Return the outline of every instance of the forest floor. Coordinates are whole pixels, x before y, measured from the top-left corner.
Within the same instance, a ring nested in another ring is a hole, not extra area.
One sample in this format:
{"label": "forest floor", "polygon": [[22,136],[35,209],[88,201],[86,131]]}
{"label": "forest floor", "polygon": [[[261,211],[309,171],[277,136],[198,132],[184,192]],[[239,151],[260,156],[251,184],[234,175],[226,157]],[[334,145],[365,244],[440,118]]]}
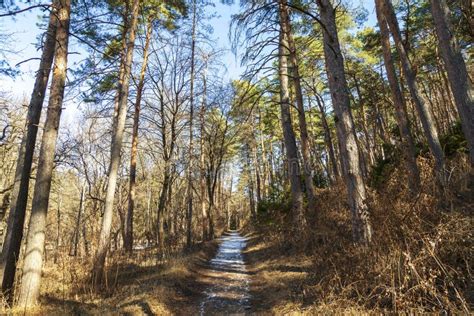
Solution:
{"label": "forest floor", "polygon": [[[218,249],[220,239],[196,245],[192,251],[169,259],[164,263],[146,265],[144,260],[136,257],[125,264],[112,265],[109,269],[107,287],[98,293],[90,290],[84,285],[83,276],[86,272],[81,269],[81,264],[66,262],[64,269],[58,269],[58,265],[46,265],[44,273],[45,277],[42,287],[41,305],[33,310],[7,309],[0,310],[0,314],[57,315],[193,315],[199,314],[199,306],[206,297],[205,289],[209,287],[209,279],[208,270],[210,261],[215,255]],[[119,263],[123,258],[113,258]]]}

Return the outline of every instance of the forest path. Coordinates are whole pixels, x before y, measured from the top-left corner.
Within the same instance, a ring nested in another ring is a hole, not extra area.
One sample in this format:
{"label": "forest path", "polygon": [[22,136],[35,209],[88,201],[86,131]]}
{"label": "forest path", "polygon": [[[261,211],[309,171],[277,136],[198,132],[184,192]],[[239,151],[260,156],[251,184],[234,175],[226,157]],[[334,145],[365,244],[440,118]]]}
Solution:
{"label": "forest path", "polygon": [[199,306],[201,315],[226,314],[244,314],[250,311],[249,277],[242,253],[246,246],[247,238],[243,237],[236,231],[231,231],[221,237],[219,247],[216,255],[209,263],[208,267],[202,272],[203,277],[209,286],[204,293],[204,297]]}

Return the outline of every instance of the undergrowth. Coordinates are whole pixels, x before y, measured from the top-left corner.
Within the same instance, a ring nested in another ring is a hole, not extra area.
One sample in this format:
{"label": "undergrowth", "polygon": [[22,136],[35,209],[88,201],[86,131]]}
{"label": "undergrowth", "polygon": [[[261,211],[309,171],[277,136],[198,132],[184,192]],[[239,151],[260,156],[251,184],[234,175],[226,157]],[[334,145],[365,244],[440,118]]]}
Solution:
{"label": "undergrowth", "polygon": [[[343,183],[331,188],[318,191],[318,207],[306,217],[317,219],[303,234],[306,239],[293,242],[296,234],[293,228],[286,225],[291,220],[285,204],[281,213],[276,204],[271,204],[273,208],[260,215],[260,220],[254,227],[266,242],[277,246],[280,255],[290,260],[310,256],[312,263],[308,278],[293,295],[300,298],[300,302],[310,302],[306,309],[311,313],[334,310],[409,312],[435,312],[446,311],[469,314],[474,304],[472,275],[473,253],[473,219],[474,195],[472,173],[466,172],[470,167],[461,155],[449,162],[449,184],[442,192],[437,187],[429,160],[419,157],[418,162],[422,178],[421,192],[415,197],[409,194],[406,177],[400,166],[391,168],[385,175],[384,185],[370,192],[371,219],[375,234],[371,245],[367,247],[354,244],[351,238],[350,217]],[[272,216],[272,221],[262,218],[264,214]]]}

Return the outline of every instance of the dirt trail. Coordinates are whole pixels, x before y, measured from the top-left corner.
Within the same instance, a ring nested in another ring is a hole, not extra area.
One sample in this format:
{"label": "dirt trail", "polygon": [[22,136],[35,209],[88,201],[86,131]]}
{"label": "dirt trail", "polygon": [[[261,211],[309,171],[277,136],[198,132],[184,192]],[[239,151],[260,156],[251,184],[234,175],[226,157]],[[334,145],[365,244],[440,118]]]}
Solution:
{"label": "dirt trail", "polygon": [[243,257],[242,253],[246,246],[247,239],[243,237],[236,231],[231,231],[220,238],[220,243],[216,255],[210,262],[207,268],[202,271],[203,282],[209,285],[204,293],[204,297],[199,306],[201,315],[226,314],[244,314],[249,313],[251,297],[249,293],[249,277]]}

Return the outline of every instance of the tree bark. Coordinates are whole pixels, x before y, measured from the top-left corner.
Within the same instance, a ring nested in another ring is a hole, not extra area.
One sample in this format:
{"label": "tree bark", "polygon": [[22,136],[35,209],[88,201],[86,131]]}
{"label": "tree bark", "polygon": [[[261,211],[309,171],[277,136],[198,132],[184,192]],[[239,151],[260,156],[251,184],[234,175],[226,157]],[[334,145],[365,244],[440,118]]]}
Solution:
{"label": "tree bark", "polygon": [[282,29],[286,34],[288,40],[289,50],[290,72],[295,93],[295,99],[297,107],[298,118],[300,131],[301,149],[303,164],[304,181],[308,200],[308,206],[311,211],[316,210],[316,195],[313,183],[310,159],[310,150],[308,130],[306,121],[301,83],[301,79],[299,71],[299,66],[295,43],[292,32],[290,19],[286,0],[281,0],[282,4],[281,8],[284,12],[281,12],[280,24]]}
{"label": "tree bark", "polygon": [[286,18],[284,13],[286,4],[281,0],[279,4],[280,33],[279,38],[279,69],[280,91],[280,102],[281,120],[287,159],[288,175],[291,189],[292,205],[295,227],[298,231],[302,231],[306,226],[306,221],[304,212],[303,197],[303,191],[301,185],[300,167],[298,159],[298,153],[295,135],[292,124],[290,109],[290,101],[288,63],[289,49],[288,36],[288,32],[285,28],[285,22]]}
{"label": "tree bark", "polygon": [[368,207],[366,203],[367,194],[362,176],[362,172],[359,160],[359,155],[357,143],[354,131],[354,125],[350,109],[350,102],[344,68],[344,62],[338,38],[335,16],[335,9],[329,0],[318,0],[318,5],[320,9],[320,18],[324,28],[323,32],[324,50],[326,65],[326,70],[328,78],[335,115],[336,126],[339,143],[341,162],[349,197],[349,203],[352,213],[352,230],[354,240],[367,244],[371,241],[372,235],[372,230],[369,217]]}
{"label": "tree bark", "polygon": [[206,112],[205,105],[205,100],[203,100],[200,111],[200,186],[201,206],[202,224],[201,222],[202,228],[203,240],[206,240],[208,235],[206,222],[207,220],[206,197],[206,186],[205,182],[206,177],[205,164],[204,145],[205,113]]}
{"label": "tree bark", "polygon": [[132,142],[130,162],[130,176],[129,187],[128,206],[125,224],[125,234],[124,247],[127,252],[132,253],[133,249],[133,216],[135,204],[136,186],[136,162],[138,142],[138,132],[140,115],[142,94],[143,94],[148,58],[148,53],[153,27],[153,18],[148,18],[145,42],[143,54],[143,60],[141,69],[139,82],[137,88],[137,94],[135,104],[135,110],[133,119],[132,138]]}
{"label": "tree bark", "polygon": [[7,224],[7,231],[3,247],[0,265],[0,274],[2,281],[2,291],[9,301],[11,298],[11,292],[15,277],[17,261],[19,256],[21,244],[23,237],[23,230],[28,199],[28,190],[38,128],[46,90],[50,74],[54,56],[56,40],[57,16],[58,12],[59,0],[54,0],[46,34],[41,59],[29,105],[26,123],[26,132],[23,136],[19,151],[15,174],[14,186],[12,191],[11,198],[10,212]]}
{"label": "tree bark", "polygon": [[196,11],[197,9],[196,0],[193,0],[193,9],[192,28],[191,51],[190,97],[189,133],[189,139],[188,158],[189,160],[187,168],[187,178],[188,182],[187,191],[187,211],[186,215],[187,223],[187,235],[186,244],[189,248],[192,244],[192,227],[193,205],[193,179],[192,175],[193,169],[193,149],[194,145],[193,140],[193,131],[194,109],[194,91],[195,69],[195,56],[196,34],[196,26],[197,22],[196,18]]}
{"label": "tree bark", "polygon": [[245,151],[246,155],[246,160],[248,181],[249,199],[249,204],[250,212],[252,216],[253,220],[256,220],[257,215],[256,211],[254,186],[253,175],[251,166],[250,151],[250,146],[247,142]]}
{"label": "tree bark", "polygon": [[98,248],[94,257],[94,263],[92,271],[92,281],[95,286],[101,283],[103,277],[105,261],[110,242],[114,203],[115,191],[117,183],[118,171],[120,163],[120,156],[123,140],[127,110],[127,105],[129,89],[129,81],[131,73],[131,69],[133,56],[136,28],[138,21],[138,12],[140,0],[134,0],[133,6],[131,23],[128,27],[127,51],[123,66],[124,67],[123,80],[119,85],[117,90],[119,103],[118,110],[118,115],[112,137],[111,151],[106,195]]}
{"label": "tree bark", "polygon": [[329,124],[327,120],[326,111],[322,97],[320,95],[316,95],[316,100],[319,109],[321,113],[321,119],[323,127],[325,134],[325,142],[327,147],[332,169],[333,177],[336,182],[339,177],[339,173],[337,161],[334,150],[334,146],[331,134],[331,129],[329,128]]}
{"label": "tree bark", "polygon": [[468,144],[471,165],[474,165],[474,96],[473,86],[468,76],[468,72],[457,41],[453,33],[453,28],[450,22],[450,12],[445,0],[431,0],[431,9],[438,39],[438,46],[447,71],[451,89],[459,115],[463,131]]}
{"label": "tree bark", "polygon": [[416,162],[416,154],[414,142],[410,129],[408,118],[406,111],[406,101],[400,88],[395,69],[391,52],[388,27],[382,13],[379,1],[376,1],[376,13],[380,30],[384,62],[388,80],[395,108],[395,112],[403,146],[403,153],[405,157],[406,164],[409,174],[409,186],[412,192],[417,192],[420,184],[420,177],[418,168]]}
{"label": "tree bark", "polygon": [[56,35],[56,40],[55,59],[47,115],[44,128],[34,191],[32,207],[26,243],[22,280],[19,292],[18,306],[26,308],[35,305],[39,296],[44,251],[46,228],[46,218],[48,207],[52,176],[53,172],[55,152],[66,81],[70,11],[70,0],[60,0],[60,5],[58,15],[58,25]]}
{"label": "tree bark", "polygon": [[392,5],[390,0],[376,0],[378,4],[381,8],[388,25],[396,46],[400,59],[407,86],[420,119],[431,152],[435,159],[437,173],[442,185],[444,182],[444,167],[445,169],[444,154],[439,140],[438,133],[434,125],[433,116],[431,111],[422,100],[416,81],[416,77],[409,60],[408,55],[403,44],[397,19]]}
{"label": "tree bark", "polygon": [[80,233],[81,225],[80,227],[82,214],[84,213],[85,201],[85,185],[84,183],[81,190],[79,208],[76,220],[76,224],[73,236],[73,242],[72,247],[70,253],[71,256],[77,256]]}

